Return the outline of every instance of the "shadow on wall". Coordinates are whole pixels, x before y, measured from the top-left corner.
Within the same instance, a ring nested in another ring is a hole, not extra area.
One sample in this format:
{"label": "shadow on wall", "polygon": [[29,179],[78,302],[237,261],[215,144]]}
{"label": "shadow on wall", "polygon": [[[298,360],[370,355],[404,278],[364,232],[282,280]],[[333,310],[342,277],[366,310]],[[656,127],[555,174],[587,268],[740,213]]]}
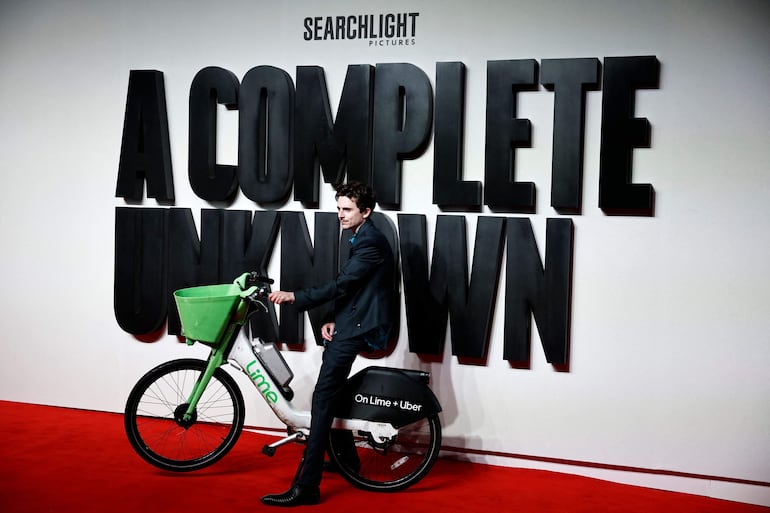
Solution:
{"label": "shadow on wall", "polygon": [[[410,352],[404,352],[402,364],[404,368],[414,369],[430,373],[430,387],[438,398],[442,408],[440,416],[442,429],[452,424],[459,416],[459,412],[455,388],[456,383],[452,381],[451,365],[442,362],[451,361],[451,354],[442,356],[430,356],[420,355]],[[462,437],[456,444],[453,440],[450,444],[445,437],[442,442],[442,446],[448,445],[465,447],[466,442]],[[448,343],[445,352],[451,352]]]}

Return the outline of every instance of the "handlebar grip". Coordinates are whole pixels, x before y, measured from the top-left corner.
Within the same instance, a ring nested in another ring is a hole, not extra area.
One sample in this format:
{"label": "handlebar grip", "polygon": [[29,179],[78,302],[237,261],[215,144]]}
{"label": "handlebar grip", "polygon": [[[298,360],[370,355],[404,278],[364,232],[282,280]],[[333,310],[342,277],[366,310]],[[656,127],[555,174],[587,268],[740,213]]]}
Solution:
{"label": "handlebar grip", "polygon": [[235,279],[233,283],[238,285],[242,291],[245,291],[251,287],[256,286],[263,289],[270,286],[274,281],[268,277],[263,275],[255,271],[250,272],[245,272]]}
{"label": "handlebar grip", "polygon": [[256,271],[252,271],[249,278],[251,282],[266,283],[264,284],[272,285],[274,282],[274,280],[269,278],[269,277],[261,275],[257,272]]}

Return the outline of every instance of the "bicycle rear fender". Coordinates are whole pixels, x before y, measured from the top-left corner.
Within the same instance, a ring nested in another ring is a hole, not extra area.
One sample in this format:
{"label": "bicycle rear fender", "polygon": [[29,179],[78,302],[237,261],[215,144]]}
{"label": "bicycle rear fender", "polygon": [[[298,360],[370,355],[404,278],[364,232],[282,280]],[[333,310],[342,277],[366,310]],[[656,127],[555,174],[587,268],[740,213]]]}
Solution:
{"label": "bicycle rear fender", "polygon": [[441,411],[441,407],[435,395],[427,385],[429,374],[419,371],[378,367],[368,367],[349,378],[344,387],[338,392],[335,413],[338,418],[361,419],[377,422],[389,423],[398,428],[428,417]]}

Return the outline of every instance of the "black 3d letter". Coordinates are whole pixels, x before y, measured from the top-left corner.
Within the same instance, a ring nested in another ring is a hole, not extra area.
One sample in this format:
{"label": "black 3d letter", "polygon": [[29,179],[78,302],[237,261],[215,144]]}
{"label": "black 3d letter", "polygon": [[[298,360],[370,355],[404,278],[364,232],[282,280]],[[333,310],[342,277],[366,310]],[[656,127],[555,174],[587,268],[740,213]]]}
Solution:
{"label": "black 3d letter", "polygon": [[367,65],[350,65],[348,69],[337,113],[337,119],[333,124],[323,68],[314,66],[297,67],[295,118],[294,164],[294,197],[306,206],[317,208],[319,200],[319,164],[322,169],[325,182],[335,184],[343,181],[346,166],[349,179],[371,183],[370,164],[372,96],[374,67]]}
{"label": "black 3d letter", "polygon": [[[221,210],[222,224],[220,231],[221,243],[220,282],[229,283],[244,272],[257,271],[263,276],[267,276],[267,267],[274,248],[279,228],[279,217],[277,212],[272,210],[254,212],[253,221],[250,211],[239,211]],[[278,327],[276,313],[272,303],[267,302],[267,312],[258,309],[249,319],[253,334],[258,334],[266,341],[278,341]]]}
{"label": "black 3d letter", "polygon": [[257,271],[263,275],[267,275],[267,267],[276,242],[279,226],[279,217],[277,212],[272,210],[260,211],[254,211],[252,220],[252,212],[248,211],[226,210],[219,210],[221,226],[219,232],[221,249],[220,278],[221,283],[229,283],[244,272]]}
{"label": "black 3d letter", "polygon": [[444,209],[480,209],[482,203],[480,182],[463,182],[463,147],[465,88],[465,65],[460,62],[436,63],[436,81],[433,199],[433,203]]}
{"label": "black 3d letter", "polygon": [[[201,236],[199,241],[190,209],[171,209],[169,216],[169,230],[168,247],[170,267],[168,272],[169,296],[168,334],[180,334],[180,324],[173,297],[173,291],[181,288],[220,283],[230,283],[243,272],[256,271],[266,274],[266,266],[274,246],[278,229],[278,214],[274,211],[256,211],[252,224],[250,211],[215,209],[202,209],[201,214]],[[275,315],[271,309],[269,327],[274,340],[275,334],[273,326]]]}
{"label": "black 3d letter", "polygon": [[632,184],[632,153],[634,148],[648,148],[650,144],[650,124],[646,118],[634,118],[635,90],[645,88],[657,88],[659,81],[659,62],[655,56],[643,56],[641,57],[627,57],[605,58],[604,63],[599,190],[599,207],[608,214],[642,215],[651,216],[654,212],[654,190],[651,184]]}
{"label": "black 3d letter", "polygon": [[587,89],[598,86],[600,66],[599,60],[595,58],[584,59],[546,59],[542,61],[541,74],[541,83],[549,90],[554,91],[554,113],[551,204],[557,211],[568,213],[581,213],[585,102],[585,94]]}
{"label": "black 3d letter", "polygon": [[423,153],[428,143],[432,123],[433,101],[432,90],[429,79],[421,69],[409,63],[397,63],[395,64],[377,64],[375,72],[373,145],[373,184],[376,191],[379,204],[388,207],[399,208],[401,199],[401,162],[405,159],[415,159]]}
{"label": "black 3d letter", "polygon": [[[167,330],[169,334],[181,335],[181,326],[173,295],[174,291],[183,288],[217,283],[216,274],[218,253],[211,250],[203,252],[191,210],[187,208],[169,209],[169,226],[167,242],[169,267],[168,272],[168,294],[166,298],[168,306],[168,317]],[[205,227],[207,215],[205,209],[201,214],[201,225]]]}
{"label": "black 3d letter", "polygon": [[294,101],[294,85],[289,75],[281,69],[269,66],[258,66],[248,71],[244,77],[240,88],[238,168],[238,175],[241,188],[245,196],[255,202],[264,204],[277,203],[287,198],[292,186],[291,148]]}
{"label": "black 3d letter", "polygon": [[460,216],[438,216],[430,276],[428,280],[427,247],[424,215],[398,215],[403,267],[403,277],[410,351],[425,354],[442,354],[446,323],[449,314],[452,337],[452,353],[458,357],[481,358],[486,356],[502,256],[504,218],[480,217],[478,222],[470,284],[468,282],[466,219]]}
{"label": "black 3d letter", "polygon": [[114,309],[117,322],[124,331],[133,334],[149,334],[161,328],[166,317],[166,261],[165,244],[167,229],[167,209],[117,207],[116,211],[115,232],[114,297]]}
{"label": "black 3d letter", "polygon": [[410,352],[425,354],[441,354],[444,342],[444,334],[446,326],[446,314],[441,318],[441,305],[433,298],[429,288],[429,275],[426,216],[415,214],[398,214],[399,238],[402,263],[402,276],[404,291],[409,347]]}
{"label": "black 3d letter", "polygon": [[515,149],[519,147],[529,147],[531,143],[531,128],[529,120],[516,118],[518,92],[536,89],[537,62],[533,60],[508,60],[504,61],[489,61],[487,65],[486,143],[485,150],[485,202],[493,211],[510,212],[535,212],[535,184],[531,182],[515,182]]}
{"label": "black 3d letter", "polygon": [[216,164],[217,148],[217,104],[223,104],[230,110],[238,108],[238,97],[239,81],[232,72],[218,67],[207,67],[197,73],[191,85],[189,103],[189,122],[188,173],[191,186],[196,195],[202,199],[210,201],[225,201],[237,191],[237,166]]}
{"label": "black 3d letter", "polygon": [[132,70],[130,74],[117,181],[116,197],[138,201],[142,200],[144,178],[147,182],[147,197],[155,198],[159,201],[174,201],[174,190],[164,84],[162,72],[151,70]]}
{"label": "black 3d letter", "polygon": [[[285,290],[296,290],[321,284],[332,280],[336,277],[339,249],[339,222],[336,214],[319,212],[315,213],[315,247],[313,247],[303,212],[280,212],[281,250],[281,287]],[[302,344],[304,340],[304,315],[290,304],[282,304],[280,312],[279,339],[290,344]],[[323,323],[327,320],[332,308],[332,304],[325,304],[313,309],[308,312],[317,344],[322,344],[320,329]]]}
{"label": "black 3d letter", "polygon": [[435,293],[440,291],[433,287],[435,273],[445,278],[436,280],[437,285],[442,282],[445,287],[443,293],[448,297],[450,316],[450,326],[452,337],[452,355],[476,359],[486,358],[491,328],[491,320],[495,305],[503,252],[505,217],[478,217],[470,284],[468,280],[467,251],[465,232],[465,218],[461,216],[439,216],[437,220],[436,237],[432,267],[431,290]]}
{"label": "black 3d letter", "polygon": [[523,218],[507,218],[507,245],[504,339],[504,359],[516,362],[529,362],[530,348],[530,311],[534,316],[547,361],[555,365],[566,365],[568,361],[572,259],[573,226],[571,219],[548,219],[546,226],[546,246],[545,269],[543,268],[530,221]]}

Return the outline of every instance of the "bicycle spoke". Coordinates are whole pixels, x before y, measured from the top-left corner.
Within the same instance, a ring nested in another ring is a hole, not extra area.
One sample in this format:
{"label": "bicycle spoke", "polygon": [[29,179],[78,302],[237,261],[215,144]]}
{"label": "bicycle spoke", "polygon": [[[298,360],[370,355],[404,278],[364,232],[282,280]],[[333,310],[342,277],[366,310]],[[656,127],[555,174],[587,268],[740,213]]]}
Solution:
{"label": "bicycle spoke", "polygon": [[206,366],[206,362],[195,360],[178,360],[159,366],[148,373],[137,385],[129,398],[126,415],[126,426],[130,441],[139,454],[152,464],[168,470],[191,470],[209,465],[223,456],[237,440],[243,425],[243,400],[233,379],[220,368],[215,372],[190,417],[178,418],[179,413],[184,410],[194,387]]}

